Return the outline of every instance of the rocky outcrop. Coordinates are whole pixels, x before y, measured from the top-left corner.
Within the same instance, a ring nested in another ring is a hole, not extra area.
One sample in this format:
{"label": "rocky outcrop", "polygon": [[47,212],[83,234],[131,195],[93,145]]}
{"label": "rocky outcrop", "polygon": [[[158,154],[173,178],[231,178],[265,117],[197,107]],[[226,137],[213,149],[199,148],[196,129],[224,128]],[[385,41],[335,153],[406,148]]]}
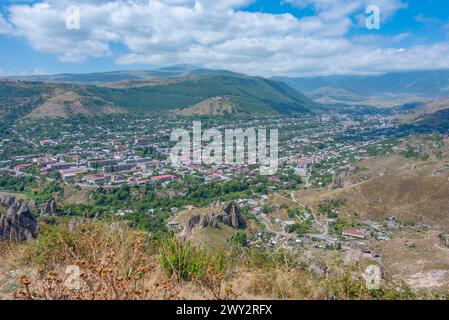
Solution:
{"label": "rocky outcrop", "polygon": [[36,211],[37,209],[37,203],[35,199],[30,199],[27,204],[31,211]]}
{"label": "rocky outcrop", "polygon": [[0,240],[19,241],[23,241],[38,237],[39,226],[36,219],[32,214],[29,208],[26,203],[21,203],[16,200],[15,202],[11,204],[11,205],[6,213],[0,215]]}
{"label": "rocky outcrop", "polygon": [[5,193],[0,195],[0,204],[5,206],[10,207],[16,200],[15,196],[10,194]]}
{"label": "rocky outcrop", "polygon": [[201,220],[201,224],[203,228],[210,227],[215,228],[219,228],[218,221],[219,223],[219,218],[212,215],[204,215]]}
{"label": "rocky outcrop", "polygon": [[440,176],[440,175],[448,172],[449,170],[449,164],[443,163],[444,164],[440,164],[435,167],[434,168],[432,172],[431,176]]}
{"label": "rocky outcrop", "polygon": [[332,181],[331,188],[336,189],[340,188],[344,188],[354,184],[357,183],[357,177],[353,176],[353,171],[352,171],[346,170],[348,171],[343,171],[337,174],[334,174],[333,177]]}
{"label": "rocky outcrop", "polygon": [[56,213],[57,213],[57,205],[55,200],[53,199],[50,200],[45,202],[42,208],[40,216],[52,215]]}
{"label": "rocky outcrop", "polygon": [[223,208],[224,214],[221,215],[216,218],[223,223],[236,229],[245,228],[246,226],[245,222],[242,217],[241,215],[239,205],[234,202],[230,202]]}
{"label": "rocky outcrop", "polygon": [[192,230],[193,229],[198,225],[201,219],[201,215],[194,215],[187,221],[186,225],[186,229]]}
{"label": "rocky outcrop", "polygon": [[185,227],[182,233],[182,237],[188,237],[196,227],[203,228],[211,227],[212,228],[219,228],[219,223],[222,223],[231,227],[235,229],[239,229],[246,228],[246,224],[244,220],[241,215],[239,206],[235,202],[231,202],[224,206],[223,210],[223,214],[216,215],[212,214],[200,214],[192,216],[186,223]]}

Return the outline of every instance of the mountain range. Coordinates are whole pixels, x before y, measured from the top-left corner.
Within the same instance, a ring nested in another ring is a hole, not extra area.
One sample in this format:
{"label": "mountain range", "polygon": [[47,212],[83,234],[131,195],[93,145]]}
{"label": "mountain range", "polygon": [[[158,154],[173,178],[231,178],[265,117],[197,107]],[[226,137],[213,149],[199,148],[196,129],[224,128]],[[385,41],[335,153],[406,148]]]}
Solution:
{"label": "mountain range", "polygon": [[71,83],[95,85],[109,83],[113,83],[125,81],[138,81],[155,80],[192,77],[213,76],[244,76],[244,75],[225,70],[212,70],[184,64],[180,64],[151,70],[124,70],[94,73],[74,74],[67,73],[52,75],[41,75],[13,76],[3,77],[10,80],[31,81],[57,83]]}
{"label": "mountain range", "polygon": [[280,77],[267,78],[250,76],[225,70],[211,70],[188,65],[178,65],[152,70],[130,70],[99,73],[44,75],[5,77],[0,82],[0,118],[4,121],[8,119],[60,117],[64,118],[79,114],[90,116],[108,114],[136,112],[150,113],[168,111],[186,116],[196,115],[201,116],[264,116],[313,112],[321,109],[326,105],[350,104],[383,107],[398,107],[401,111],[419,112],[435,109],[419,107],[431,100],[439,100],[449,96],[449,70],[386,73],[382,75],[358,76]]}
{"label": "mountain range", "polygon": [[[227,71],[198,69],[186,66],[176,66],[152,71],[120,71],[95,74],[13,77],[0,81],[0,119],[14,121],[21,118],[65,118],[79,114],[88,116],[134,112],[145,113],[170,112],[187,115],[200,115],[204,116],[223,115],[248,116],[266,116],[312,112],[318,105],[302,94],[281,81],[257,77],[253,77]],[[217,101],[226,101],[226,105],[217,103]],[[201,111],[197,111],[199,104]]]}
{"label": "mountain range", "polygon": [[379,75],[358,76],[344,75],[312,77],[276,77],[273,79],[283,81],[292,87],[302,92],[315,101],[330,104],[342,103],[390,107],[412,102],[420,102],[441,97],[449,97],[449,70],[434,70],[430,71],[396,72]]}

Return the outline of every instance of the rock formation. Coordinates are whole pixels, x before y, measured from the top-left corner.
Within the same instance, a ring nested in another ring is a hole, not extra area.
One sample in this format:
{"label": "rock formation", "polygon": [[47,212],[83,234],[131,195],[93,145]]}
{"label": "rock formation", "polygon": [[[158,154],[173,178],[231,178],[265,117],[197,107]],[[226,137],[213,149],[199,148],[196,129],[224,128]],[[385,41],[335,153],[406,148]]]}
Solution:
{"label": "rock formation", "polygon": [[223,208],[224,214],[221,215],[216,218],[223,223],[236,229],[244,228],[247,226],[246,225],[241,215],[239,205],[234,202],[230,202]]}
{"label": "rock formation", "polygon": [[39,227],[36,219],[32,214],[26,203],[21,203],[16,200],[11,205],[8,210],[5,214],[0,214],[0,240],[21,241],[28,240],[34,238],[38,236]]}
{"label": "rock formation", "polygon": [[41,212],[41,216],[51,215],[56,213],[57,211],[57,205],[55,200],[53,199],[50,200],[45,202],[45,203],[42,208]]}
{"label": "rock formation", "polygon": [[5,193],[0,195],[0,204],[5,206],[10,207],[16,200],[15,196],[10,194]]}
{"label": "rock formation", "polygon": [[186,223],[186,225],[182,234],[182,237],[186,237],[190,235],[194,228],[198,227],[203,228],[210,227],[215,228],[219,228],[219,223],[222,223],[231,227],[235,229],[239,229],[246,228],[246,224],[241,215],[239,206],[235,202],[231,202],[223,207],[223,213],[218,215],[210,214],[200,214],[192,216]]}
{"label": "rock formation", "polygon": [[37,204],[35,199],[30,199],[27,204],[31,211],[35,211],[37,208]]}

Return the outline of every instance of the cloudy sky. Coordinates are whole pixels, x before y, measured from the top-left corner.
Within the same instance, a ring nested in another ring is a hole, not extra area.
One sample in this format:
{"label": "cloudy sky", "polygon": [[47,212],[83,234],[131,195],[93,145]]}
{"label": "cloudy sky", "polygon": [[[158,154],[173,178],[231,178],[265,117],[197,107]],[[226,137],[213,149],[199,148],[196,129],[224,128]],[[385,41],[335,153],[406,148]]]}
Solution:
{"label": "cloudy sky", "polygon": [[[176,64],[190,64],[210,68],[220,68],[261,76],[286,75],[362,74],[395,71],[449,68],[449,1],[445,0],[77,0],[0,0],[0,75],[58,73],[71,72],[75,73],[94,72],[124,69],[146,69]],[[366,29],[366,7],[374,5],[380,9],[380,29]],[[80,9],[79,30],[74,20],[67,20],[67,8],[73,5]]]}

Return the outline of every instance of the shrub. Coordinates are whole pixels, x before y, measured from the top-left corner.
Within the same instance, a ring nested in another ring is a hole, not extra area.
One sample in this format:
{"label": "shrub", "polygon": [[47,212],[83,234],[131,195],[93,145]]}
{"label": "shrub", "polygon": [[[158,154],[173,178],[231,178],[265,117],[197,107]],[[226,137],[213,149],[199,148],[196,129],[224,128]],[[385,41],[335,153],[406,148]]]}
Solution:
{"label": "shrub", "polygon": [[183,242],[175,238],[161,240],[159,251],[160,262],[165,273],[171,276],[175,276],[178,281],[182,280],[189,281],[202,277],[206,272],[211,258],[202,250],[195,247],[189,242]]}
{"label": "shrub", "polygon": [[232,239],[232,243],[236,244],[242,247],[246,246],[248,241],[247,242],[247,237],[245,232],[241,231],[237,231],[233,236]]}

